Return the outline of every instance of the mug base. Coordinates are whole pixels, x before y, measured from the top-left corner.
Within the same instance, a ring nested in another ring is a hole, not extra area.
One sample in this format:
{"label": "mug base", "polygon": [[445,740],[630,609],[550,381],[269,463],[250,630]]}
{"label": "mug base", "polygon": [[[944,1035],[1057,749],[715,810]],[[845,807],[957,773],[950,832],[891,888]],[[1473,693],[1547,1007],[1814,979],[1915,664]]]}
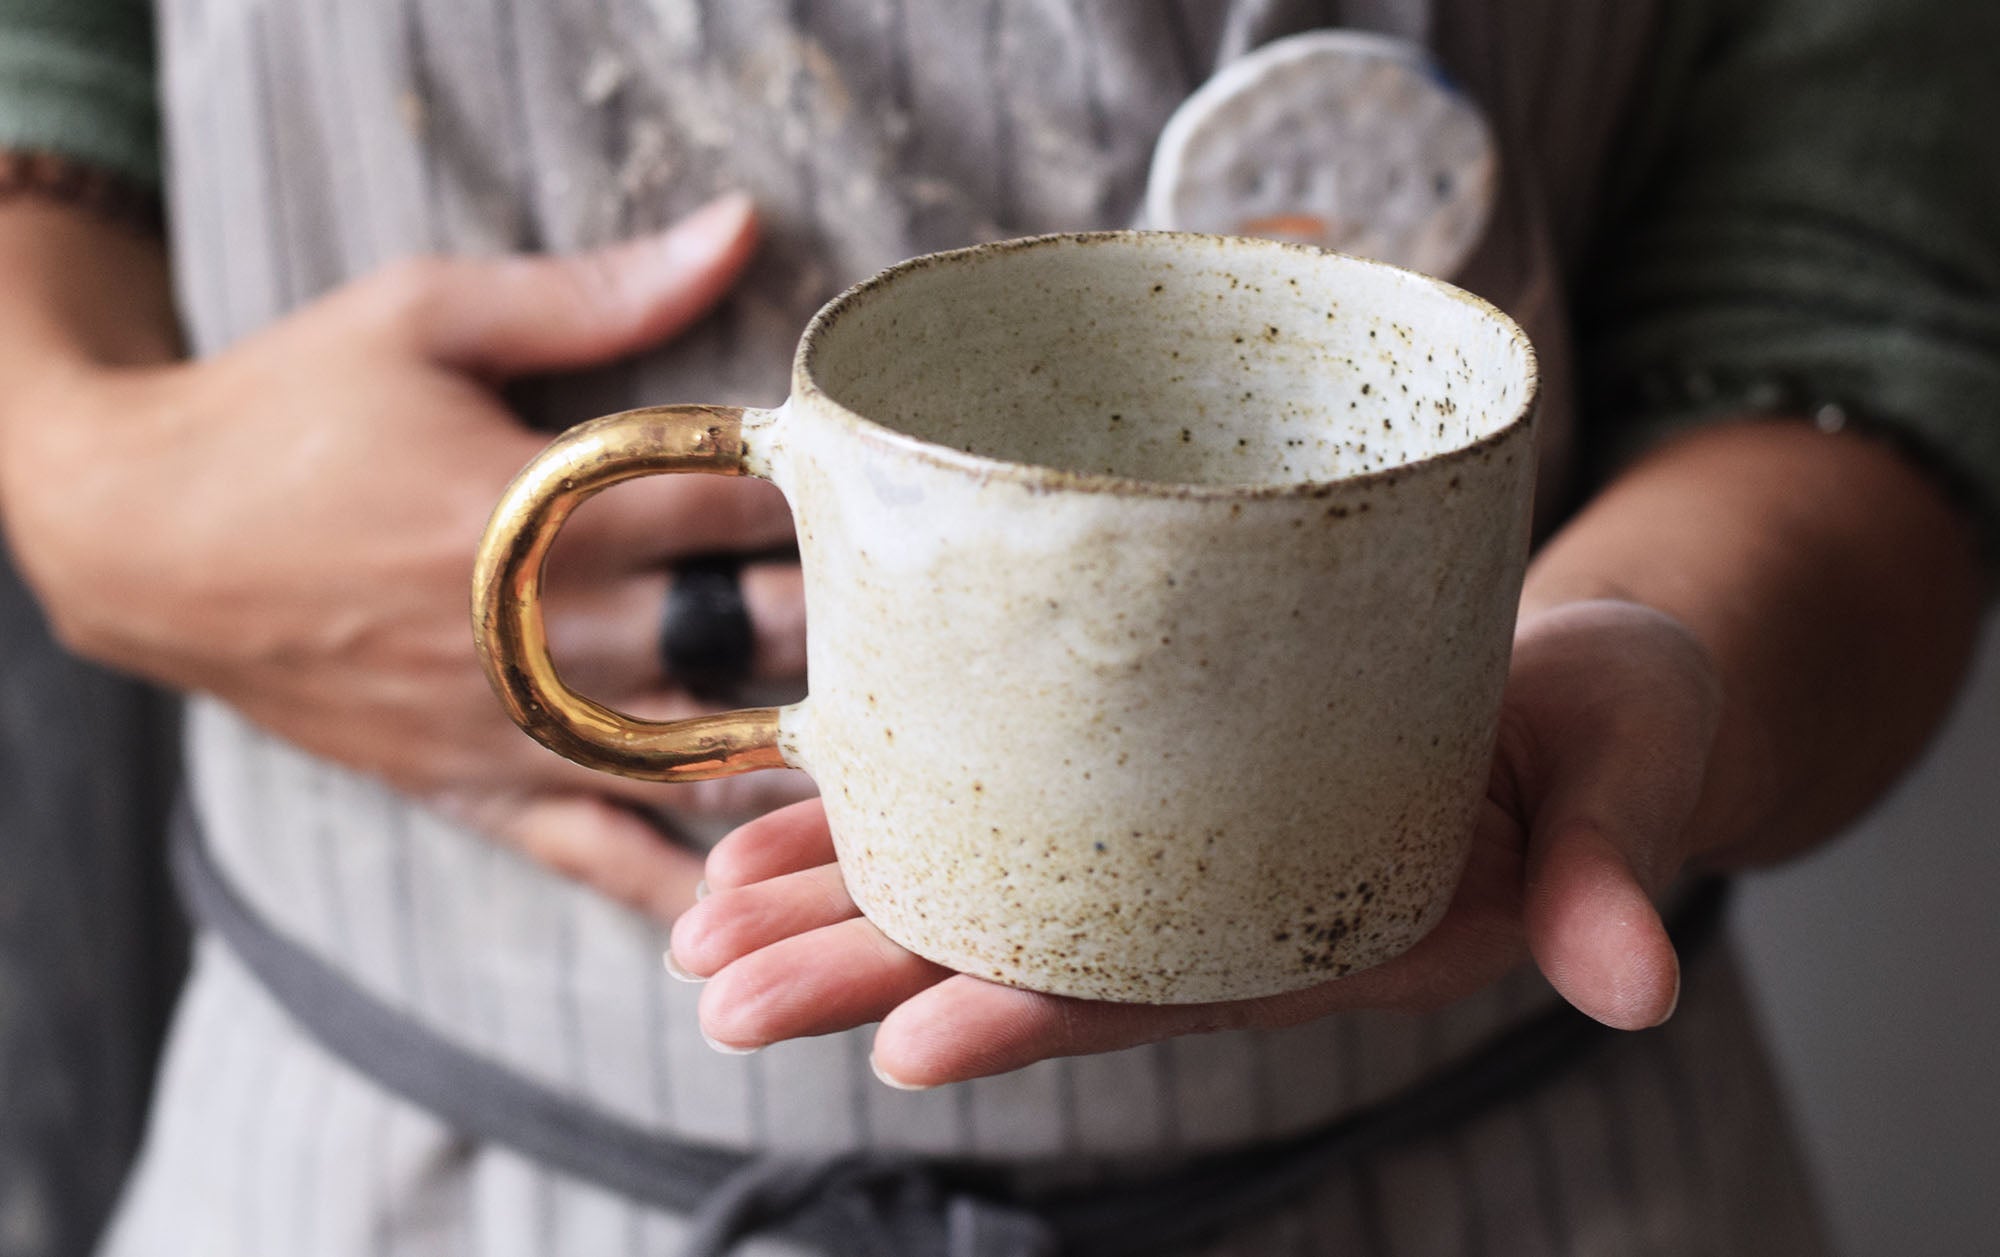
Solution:
{"label": "mug base", "polygon": [[1229,1002],[1266,997],[1307,989],[1387,963],[1413,948],[1442,921],[1451,900],[1448,887],[1419,916],[1401,915],[1359,936],[1315,940],[1272,937],[1272,945],[1242,956],[1236,963],[1210,968],[1180,968],[1143,958],[1121,961],[1097,950],[1088,956],[1033,955],[1011,944],[1003,954],[966,945],[966,937],[938,938],[856,900],[864,915],[893,941],[915,955],[963,974],[1008,987],[1077,999],[1128,1004],[1183,1005]]}

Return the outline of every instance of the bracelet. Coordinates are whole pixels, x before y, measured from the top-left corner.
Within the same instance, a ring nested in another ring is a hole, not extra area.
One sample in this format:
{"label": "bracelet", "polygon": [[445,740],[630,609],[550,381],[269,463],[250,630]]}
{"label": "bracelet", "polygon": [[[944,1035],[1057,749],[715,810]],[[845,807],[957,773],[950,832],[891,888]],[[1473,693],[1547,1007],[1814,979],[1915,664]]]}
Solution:
{"label": "bracelet", "polygon": [[0,203],[18,197],[39,199],[86,211],[104,220],[151,237],[163,233],[163,215],[158,194],[126,178],[55,152],[0,149]]}

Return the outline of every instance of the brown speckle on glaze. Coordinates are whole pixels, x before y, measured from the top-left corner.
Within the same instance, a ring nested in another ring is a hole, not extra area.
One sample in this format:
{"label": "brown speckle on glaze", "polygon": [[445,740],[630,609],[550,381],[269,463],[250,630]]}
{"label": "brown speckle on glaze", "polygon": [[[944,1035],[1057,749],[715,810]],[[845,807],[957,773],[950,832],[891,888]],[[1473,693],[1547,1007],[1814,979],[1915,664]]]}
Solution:
{"label": "brown speckle on glaze", "polygon": [[[1531,355],[1488,306],[1400,272],[1288,246],[1152,233],[1003,244],[911,265],[853,290],[814,320],[787,409],[771,417],[759,449],[802,520],[813,696],[785,716],[798,761],[820,780],[850,894],[885,933],[929,959],[1003,983],[1092,998],[1170,1002],[1246,997],[1304,986],[1387,959],[1430,929],[1456,881],[1484,781],[1525,541],[1528,460],[1500,461],[1530,447]],[[1432,409],[1437,370],[1414,367],[1418,333],[1439,360],[1452,346],[1466,375],[1456,414]]]}

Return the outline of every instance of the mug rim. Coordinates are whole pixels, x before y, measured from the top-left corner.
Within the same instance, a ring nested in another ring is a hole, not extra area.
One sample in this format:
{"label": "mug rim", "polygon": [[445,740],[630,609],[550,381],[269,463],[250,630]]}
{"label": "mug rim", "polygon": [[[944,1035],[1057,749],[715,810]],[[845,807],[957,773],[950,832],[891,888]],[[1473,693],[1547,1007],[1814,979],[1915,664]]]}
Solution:
{"label": "mug rim", "polygon": [[[1151,229],[1051,233],[987,242],[918,256],[899,262],[845,289],[819,309],[806,326],[793,359],[792,405],[806,400],[856,436],[936,466],[980,478],[1015,483],[1036,492],[1075,492],[1164,499],[1246,500],[1319,498],[1349,487],[1386,487],[1417,471],[1459,463],[1506,443],[1534,422],[1541,380],[1537,350],[1517,322],[1491,302],[1444,280],[1384,262],[1311,245],[1265,238]],[[993,254],[1025,252],[1033,249],[1128,244],[1150,247],[1153,241],[1293,252],[1387,273],[1401,282],[1419,284],[1494,321],[1522,352],[1525,388],[1519,405],[1504,423],[1474,441],[1416,459],[1350,475],[1278,484],[1209,484],[1150,480],[1098,472],[1081,472],[973,453],[918,437],[862,415],[824,391],[812,372],[821,337],[858,301],[911,273]]]}

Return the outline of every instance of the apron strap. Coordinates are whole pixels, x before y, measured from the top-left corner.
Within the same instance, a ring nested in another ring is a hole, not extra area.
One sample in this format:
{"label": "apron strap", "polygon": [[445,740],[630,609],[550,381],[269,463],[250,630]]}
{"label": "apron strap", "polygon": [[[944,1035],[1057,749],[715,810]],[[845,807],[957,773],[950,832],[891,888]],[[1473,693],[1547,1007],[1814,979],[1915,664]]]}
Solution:
{"label": "apron strap", "polygon": [[[773,1232],[844,1257],[1150,1257],[1263,1215],[1337,1170],[1388,1147],[1454,1127],[1573,1068],[1591,1049],[1619,1035],[1558,1002],[1399,1093],[1301,1137],[1208,1155],[1138,1182],[1026,1195],[1008,1186],[1005,1168],[885,1154],[847,1153],[819,1158],[752,1154],[677,1140],[633,1125],[460,1045],[373,995],[261,917],[230,883],[205,846],[190,808],[181,805],[170,829],[175,878],[195,920],[222,940],[290,1017],[332,1055],[473,1140],[503,1145],[562,1173],[691,1219],[681,1257],[722,1257],[748,1236]],[[1713,879],[1693,886],[1670,916],[1669,933],[1688,961],[1720,931],[1727,884]]]}

